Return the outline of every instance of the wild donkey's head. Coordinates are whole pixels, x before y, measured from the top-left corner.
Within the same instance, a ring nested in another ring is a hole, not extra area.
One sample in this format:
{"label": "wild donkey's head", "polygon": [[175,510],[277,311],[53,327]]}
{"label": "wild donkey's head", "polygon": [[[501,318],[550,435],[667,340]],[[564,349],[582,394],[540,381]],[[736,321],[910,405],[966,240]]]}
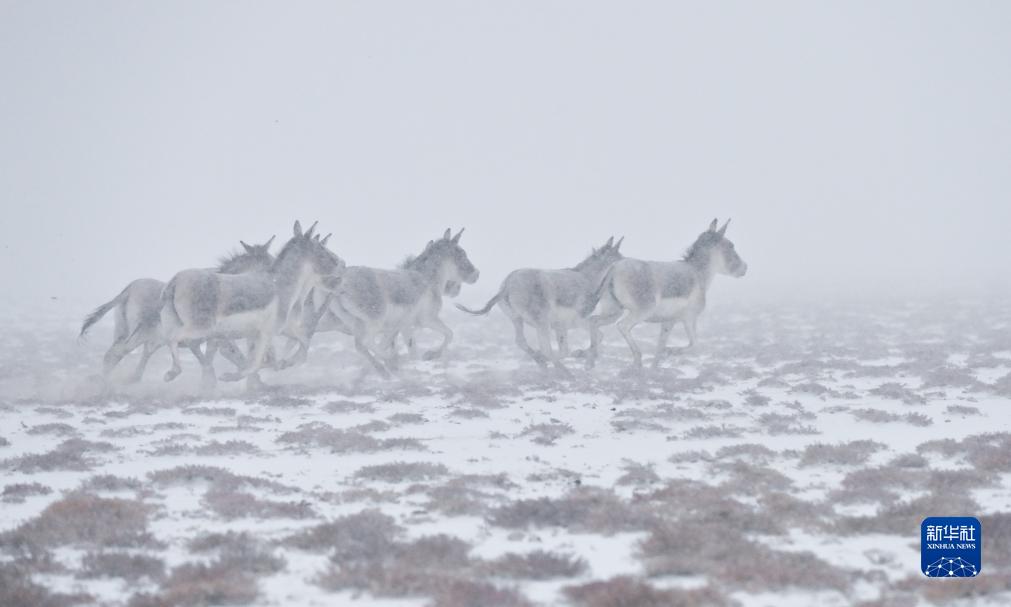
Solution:
{"label": "wild donkey's head", "polygon": [[594,248],[589,256],[577,265],[574,269],[592,275],[599,274],[607,270],[612,265],[624,257],[620,252],[620,247],[625,237],[621,237],[615,245],[613,235],[599,248]]}
{"label": "wild donkey's head", "polygon": [[707,230],[701,234],[685,254],[685,260],[707,270],[736,277],[743,277],[747,270],[747,265],[736,252],[734,244],[724,236],[730,219],[721,227],[717,229],[718,221],[714,219]]}
{"label": "wild donkey's head", "polygon": [[444,283],[441,288],[446,294],[455,295],[459,293],[461,282],[472,284],[476,282],[479,276],[479,272],[471,262],[466,253],[459,243],[463,229],[452,237],[451,230],[447,229],[441,239],[430,241],[423,252],[416,258],[410,261],[408,265],[413,269],[427,273],[433,276],[439,276]]}
{"label": "wild donkey's head", "polygon": [[303,232],[299,221],[295,221],[293,232],[293,237],[287,242],[278,255],[275,264],[276,268],[284,267],[286,271],[296,274],[305,268],[313,278],[311,282],[331,291],[340,284],[346,263],[328,249],[326,245],[330,237],[320,238],[319,234],[314,234],[316,222],[307,230]]}

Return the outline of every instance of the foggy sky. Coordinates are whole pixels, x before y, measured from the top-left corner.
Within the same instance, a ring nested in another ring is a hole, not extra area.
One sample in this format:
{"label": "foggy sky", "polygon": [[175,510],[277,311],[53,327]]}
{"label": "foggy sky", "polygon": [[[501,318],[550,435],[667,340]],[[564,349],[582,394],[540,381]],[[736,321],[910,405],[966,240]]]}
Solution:
{"label": "foggy sky", "polygon": [[0,0],[0,270],[6,282],[0,300],[106,301],[134,277],[168,278],[178,269],[206,266],[238,242],[286,238],[296,217],[335,233],[330,246],[349,263],[389,267],[450,226],[468,228],[462,242],[483,276],[463,300],[494,290],[511,268],[570,266],[610,234],[626,235],[625,254],[650,259],[676,259],[714,216],[734,218],[728,233],[751,268],[746,279],[720,281],[735,292],[787,290],[791,284],[859,289],[963,282],[985,284],[1007,281],[1011,219],[1011,4],[995,2],[271,2],[52,2]]}

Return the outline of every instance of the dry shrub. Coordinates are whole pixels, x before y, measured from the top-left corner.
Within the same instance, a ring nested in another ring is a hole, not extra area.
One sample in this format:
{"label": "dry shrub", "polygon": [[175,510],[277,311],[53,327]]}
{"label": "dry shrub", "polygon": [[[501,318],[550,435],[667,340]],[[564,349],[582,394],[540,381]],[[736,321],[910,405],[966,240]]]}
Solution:
{"label": "dry shrub", "polygon": [[522,529],[529,527],[561,527],[574,531],[582,531],[598,533],[611,533],[644,528],[654,517],[648,510],[626,502],[610,491],[587,487],[574,489],[564,496],[556,499],[542,498],[519,500],[494,509],[488,517],[490,523],[501,527]]}
{"label": "dry shrub", "polygon": [[724,525],[731,531],[745,533],[782,534],[782,527],[775,515],[765,512],[745,503],[733,499],[725,488],[713,487],[701,482],[684,479],[670,480],[664,487],[652,492],[638,494],[635,501],[641,506],[649,506],[650,511],[676,515],[679,521],[695,525],[712,524]]}
{"label": "dry shrub", "polygon": [[255,577],[240,567],[228,562],[215,561],[209,564],[197,563],[184,564],[173,569],[170,576],[163,582],[157,594],[152,595],[144,594],[135,595],[129,603],[129,607],[208,607],[218,605],[241,605],[251,603],[258,595],[258,589]]}
{"label": "dry shrub", "polygon": [[482,568],[489,576],[517,579],[542,580],[573,577],[581,575],[587,571],[587,564],[585,560],[573,555],[552,553],[546,551],[538,550],[524,554],[509,553],[483,564]]}
{"label": "dry shrub", "polygon": [[646,560],[647,571],[652,575],[705,575],[721,584],[754,592],[758,591],[791,587],[843,589],[847,587],[849,574],[823,561],[810,552],[792,552],[776,551],[746,538],[738,527],[714,522],[699,523],[691,520],[664,521],[655,527],[641,545],[642,553]]}
{"label": "dry shrub", "polygon": [[138,492],[144,489],[143,485],[138,479],[118,477],[114,475],[105,474],[93,476],[81,484],[80,489],[84,491],[105,492],[116,492],[131,491]]}
{"label": "dry shrub", "polygon": [[744,443],[720,448],[715,454],[717,459],[740,458],[755,464],[768,464],[771,460],[775,459],[778,453],[761,444],[753,443]]}
{"label": "dry shrub", "polygon": [[898,400],[910,405],[925,404],[927,399],[899,383],[892,382],[888,382],[870,390],[870,394],[877,396]]}
{"label": "dry shrub", "polygon": [[193,451],[196,455],[207,456],[251,455],[256,455],[261,454],[261,450],[255,445],[246,441],[236,440],[230,440],[225,442],[213,441],[195,448]]}
{"label": "dry shrub", "polygon": [[564,594],[576,605],[584,607],[722,607],[732,605],[731,601],[721,593],[709,586],[697,589],[686,590],[680,589],[659,589],[642,580],[627,576],[619,576],[603,581],[596,581],[577,586],[564,587]]}
{"label": "dry shrub", "polygon": [[444,465],[425,462],[392,462],[394,463],[366,466],[355,472],[354,477],[369,480],[377,480],[391,483],[427,481],[447,475],[449,471]]}
{"label": "dry shrub", "polygon": [[18,562],[0,562],[0,604],[4,607],[69,607],[76,605],[93,603],[93,597],[83,594],[67,595],[69,594],[52,593],[44,587],[31,581],[31,570]]}
{"label": "dry shrub", "polygon": [[631,461],[627,461],[623,463],[624,474],[617,479],[617,484],[621,486],[634,485],[638,486],[647,485],[660,482],[660,477],[656,473],[652,465],[646,465]]}
{"label": "dry shrub", "polygon": [[446,607],[481,606],[487,605],[524,606],[528,604],[524,598],[513,590],[500,588],[486,582],[473,581],[480,563],[472,562],[468,555],[471,546],[461,540],[443,535],[422,537],[410,542],[391,542],[381,552],[339,550],[331,556],[332,566],[318,578],[318,584],[330,590],[352,589],[366,591],[374,595],[398,597],[427,596],[433,599],[433,604]]}
{"label": "dry shrub", "polygon": [[462,475],[451,479],[438,486],[423,488],[429,499],[426,505],[427,510],[443,513],[450,516],[467,515],[485,515],[491,501],[517,486],[504,474],[494,475]]}
{"label": "dry shrub", "polygon": [[9,531],[0,534],[0,547],[28,553],[38,553],[44,548],[67,545],[80,545],[100,547],[138,547],[153,544],[147,529],[149,507],[141,502],[114,498],[104,498],[84,492],[74,492],[51,504],[36,517]]}
{"label": "dry shrub", "polygon": [[218,515],[226,519],[245,518],[283,518],[302,519],[316,516],[315,511],[307,501],[293,502],[289,501],[285,502],[272,500],[261,499],[250,493],[227,488],[212,488],[205,493],[202,503]]}
{"label": "dry shrub", "polygon": [[683,434],[686,439],[706,439],[729,438],[738,438],[743,434],[744,430],[738,426],[723,424],[718,425],[714,424],[697,426],[690,429]]}
{"label": "dry shrub", "polygon": [[847,443],[829,444],[819,443],[808,445],[802,453],[800,461],[800,466],[821,465],[855,465],[865,463],[875,452],[886,449],[886,445],[872,440],[858,440]]}
{"label": "dry shrub", "polygon": [[365,510],[358,513],[341,517],[330,522],[321,524],[302,531],[285,539],[283,543],[305,550],[319,551],[324,550],[334,550],[335,557],[342,556],[349,558],[377,558],[386,552],[403,531],[393,518],[376,510]]}
{"label": "dry shrub", "polygon": [[323,422],[314,422],[301,425],[296,430],[284,433],[276,440],[281,443],[307,447],[329,448],[333,453],[364,452],[383,451],[393,449],[408,449],[425,450],[424,445],[415,439],[405,438],[398,438],[378,439],[356,431],[336,429]]}
{"label": "dry shrub", "polygon": [[27,454],[19,457],[6,460],[0,463],[0,467],[9,468],[20,472],[29,473],[46,472],[58,470],[73,470],[77,471],[88,470],[96,463],[93,454],[115,451],[116,447],[106,442],[95,442],[74,438],[65,441],[51,451],[40,454]]}
{"label": "dry shrub", "polygon": [[550,423],[535,424],[527,426],[518,436],[531,436],[534,443],[542,445],[554,445],[557,440],[563,437],[574,433],[572,426],[566,423],[554,421]]}
{"label": "dry shrub", "polygon": [[31,482],[33,483],[18,483],[5,486],[0,497],[4,502],[11,503],[23,503],[27,497],[41,495],[48,495],[53,491],[48,487],[39,483]]}
{"label": "dry shrub", "polygon": [[77,429],[67,423],[47,423],[33,426],[27,430],[27,434],[32,435],[36,435],[51,434],[61,436],[73,436],[77,434]]}
{"label": "dry shrub", "polygon": [[296,491],[293,488],[274,481],[266,480],[254,477],[234,474],[220,467],[197,465],[186,465],[152,472],[148,474],[149,479],[157,485],[165,487],[180,484],[192,484],[196,482],[205,482],[213,489],[222,490],[235,490],[243,486],[253,488],[269,490],[280,493],[290,493]]}
{"label": "dry shrub", "polygon": [[763,426],[770,435],[799,434],[818,434],[817,429],[812,426],[803,424],[804,419],[808,419],[806,415],[800,414],[784,414],[771,412],[762,414],[757,421]]}
{"label": "dry shrub", "polygon": [[274,555],[265,545],[246,532],[239,532],[229,531],[224,533],[209,533],[196,537],[188,543],[190,549],[197,553],[214,552],[218,553],[218,561],[259,576],[272,574],[282,570],[285,566],[285,561],[282,557]]}
{"label": "dry shrub", "polygon": [[81,563],[82,567],[76,576],[86,578],[109,577],[117,577],[133,582],[145,577],[152,580],[159,580],[164,577],[165,567],[164,562],[159,558],[143,555],[138,555],[121,552],[104,552],[96,553],[92,552],[85,555]]}

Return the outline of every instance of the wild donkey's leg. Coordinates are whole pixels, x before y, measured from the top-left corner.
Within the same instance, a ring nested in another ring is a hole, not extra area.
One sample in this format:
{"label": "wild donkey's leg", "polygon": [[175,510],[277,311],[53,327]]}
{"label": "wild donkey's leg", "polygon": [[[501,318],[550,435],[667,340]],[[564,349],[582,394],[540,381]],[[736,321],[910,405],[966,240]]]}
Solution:
{"label": "wild donkey's leg", "polygon": [[508,305],[501,305],[502,308],[510,318],[514,326],[515,336],[515,341],[518,347],[533,359],[537,364],[543,368],[547,367],[546,358],[540,353],[532,349],[526,340],[524,329],[524,321],[521,316],[517,313]]}
{"label": "wild donkey's leg", "polygon": [[181,372],[181,368],[179,360],[179,342],[173,337],[168,340],[168,345],[172,360],[172,365],[169,371],[166,372],[164,376],[164,381],[169,382],[176,378]]}
{"label": "wild donkey's leg", "polygon": [[206,342],[204,357],[202,364],[202,386],[204,390],[211,390],[215,387],[217,379],[213,365],[213,361],[219,346],[219,340],[212,339]]}
{"label": "wild donkey's leg", "polygon": [[230,339],[217,340],[217,350],[223,357],[234,365],[238,369],[244,368],[247,364],[247,357],[242,352],[240,348]]}
{"label": "wild donkey's leg", "polygon": [[661,324],[661,325],[656,352],[652,364],[652,368],[657,369],[660,363],[666,355],[666,345],[668,341],[670,333],[674,325],[673,321],[669,321]]}
{"label": "wild donkey's leg", "polygon": [[453,337],[453,332],[441,319],[436,316],[426,321],[423,326],[435,330],[443,335],[443,340],[440,346],[435,350],[425,352],[423,356],[423,360],[432,360],[442,356]]}
{"label": "wild donkey's leg", "polygon": [[568,341],[568,332],[566,328],[562,327],[556,327],[555,329],[557,336],[559,358],[566,358],[570,355]]}
{"label": "wild donkey's leg", "polygon": [[642,354],[638,345],[635,341],[632,335],[632,329],[642,320],[643,314],[629,310],[626,314],[617,324],[618,329],[621,334],[632,351],[633,359],[632,367],[638,368],[642,366]]}
{"label": "wild donkey's leg", "polygon": [[163,345],[158,343],[153,343],[149,340],[144,343],[142,355],[137,365],[128,380],[131,383],[137,383],[142,379],[144,372],[151,356]]}
{"label": "wild donkey's leg", "polygon": [[568,370],[561,362],[552,349],[551,330],[547,324],[540,324],[537,329],[541,351],[554,365],[559,371],[567,375],[569,374]]}
{"label": "wild donkey's leg", "polygon": [[683,323],[689,342],[688,346],[689,348],[694,346],[696,342],[697,330],[697,317],[690,318],[686,318]]}
{"label": "wild donkey's leg", "polygon": [[621,309],[601,316],[593,316],[588,319],[589,324],[590,342],[588,349],[585,353],[587,368],[594,368],[598,352],[599,346],[602,340],[602,334],[601,327],[607,325],[613,324],[621,315]]}
{"label": "wild donkey's leg", "polygon": [[388,379],[391,376],[389,372],[373,354],[366,345],[366,343],[372,343],[374,339],[362,328],[354,332],[354,341],[356,350],[368,359],[369,361],[381,376]]}

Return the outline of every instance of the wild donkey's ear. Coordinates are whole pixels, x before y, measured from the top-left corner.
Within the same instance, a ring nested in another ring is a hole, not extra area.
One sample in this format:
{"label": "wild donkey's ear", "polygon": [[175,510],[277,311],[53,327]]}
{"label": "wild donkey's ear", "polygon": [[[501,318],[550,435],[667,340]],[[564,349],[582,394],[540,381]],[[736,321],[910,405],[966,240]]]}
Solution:
{"label": "wild donkey's ear", "polygon": [[294,238],[295,237],[300,237],[302,234],[302,228],[300,222],[301,221],[296,220],[294,224],[293,231]]}
{"label": "wild donkey's ear", "polygon": [[332,235],[332,233],[328,233],[325,237],[321,239],[320,243],[325,247],[327,243]]}
{"label": "wild donkey's ear", "polygon": [[724,236],[730,221],[729,217],[727,220],[721,228],[717,232],[720,237]]}
{"label": "wild donkey's ear", "polygon": [[708,231],[711,232],[715,232],[717,228],[718,224],[718,219],[714,218],[714,219],[709,226]]}
{"label": "wild donkey's ear", "polygon": [[252,253],[254,250],[254,248],[248,244],[241,240],[239,241],[240,245],[245,249],[247,253]]}
{"label": "wild donkey's ear", "polygon": [[276,236],[276,234],[272,235],[269,240],[265,242],[263,246],[265,249],[269,249]]}
{"label": "wild donkey's ear", "polygon": [[305,237],[311,237],[319,221],[315,221],[305,233]]}
{"label": "wild donkey's ear", "polygon": [[605,244],[603,248],[609,248],[613,245],[614,239],[613,235],[612,235]]}
{"label": "wild donkey's ear", "polygon": [[442,238],[445,240],[449,240],[451,237],[451,229],[447,228],[444,233]]}
{"label": "wild donkey's ear", "polygon": [[461,230],[452,238],[452,242],[456,245],[459,241],[465,228],[461,228]]}
{"label": "wild donkey's ear", "polygon": [[615,251],[618,251],[623,242],[624,238],[624,236],[622,236],[615,245],[614,248]]}

